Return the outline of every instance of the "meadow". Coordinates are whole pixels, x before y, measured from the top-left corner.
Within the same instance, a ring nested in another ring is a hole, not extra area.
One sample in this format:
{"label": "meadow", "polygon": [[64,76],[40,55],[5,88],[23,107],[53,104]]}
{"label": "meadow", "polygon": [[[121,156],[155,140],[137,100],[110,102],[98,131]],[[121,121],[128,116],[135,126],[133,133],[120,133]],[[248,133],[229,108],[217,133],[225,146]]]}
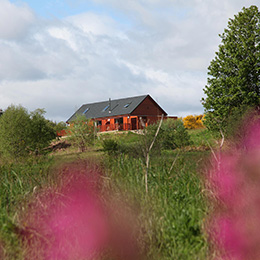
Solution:
{"label": "meadow", "polygon": [[[206,166],[211,153],[210,147],[214,146],[214,137],[206,129],[188,131],[193,144],[188,147],[171,150],[163,150],[159,153],[151,154],[148,176],[148,193],[145,189],[145,166],[144,159],[141,154],[125,152],[104,152],[102,148],[102,139],[113,139],[125,145],[124,149],[131,149],[138,140],[138,135],[130,133],[115,135],[100,135],[94,146],[83,153],[78,153],[76,149],[71,148],[61,151],[50,153],[44,156],[32,157],[20,162],[1,162],[0,167],[0,256],[4,259],[25,259],[28,243],[24,243],[24,235],[25,225],[22,221],[22,217],[28,209],[28,201],[32,201],[42,189],[57,189],[63,166],[71,162],[78,164],[83,162],[97,168],[101,176],[100,195],[105,202],[111,193],[115,201],[120,201],[130,209],[136,220],[139,232],[136,236],[138,250],[144,259],[210,259],[210,247],[207,241],[206,222],[209,209],[203,181],[206,173]],[[115,259],[104,256],[102,259]]]}

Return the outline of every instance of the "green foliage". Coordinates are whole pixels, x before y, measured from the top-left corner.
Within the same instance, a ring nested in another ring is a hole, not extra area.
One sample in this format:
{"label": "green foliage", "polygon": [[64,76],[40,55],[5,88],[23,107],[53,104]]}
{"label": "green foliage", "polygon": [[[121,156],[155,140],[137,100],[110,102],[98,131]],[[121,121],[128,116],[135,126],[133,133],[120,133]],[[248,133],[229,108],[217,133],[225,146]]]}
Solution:
{"label": "green foliage", "polygon": [[[100,152],[100,160],[104,169],[102,187],[106,196],[108,192],[114,196],[118,196],[119,201],[126,199],[127,206],[132,207],[136,214],[138,223],[140,223],[140,237],[136,238],[144,254],[149,260],[158,259],[162,260],[183,259],[213,259],[208,256],[209,249],[204,232],[205,225],[204,219],[207,215],[207,205],[199,172],[201,168],[201,161],[204,156],[208,156],[208,152],[179,152],[167,150],[162,152],[161,156],[154,157],[151,161],[148,183],[149,187],[148,194],[144,188],[144,165],[141,159],[121,152],[115,156],[104,157]],[[34,161],[39,157],[34,157],[22,164],[10,164],[0,165],[0,239],[3,243],[5,251],[5,259],[23,259],[23,250],[21,237],[19,233],[19,228],[23,228],[24,224],[19,217],[24,213],[29,198],[33,198],[34,194],[41,191],[41,187],[56,187],[59,179],[57,168],[62,163],[77,159],[75,154],[57,155],[55,161],[48,157],[40,158],[38,162]],[[134,145],[141,136],[132,134],[117,135],[113,140],[121,145],[125,140],[130,145]],[[89,152],[80,155],[86,157],[94,155]],[[179,155],[175,163],[171,166],[177,155]],[[106,200],[108,196],[101,198]]]}
{"label": "green foliage", "polygon": [[227,126],[225,130],[226,136],[231,143],[237,144],[241,143],[246,137],[248,133],[247,134],[247,129],[249,129],[251,125],[256,124],[260,117],[259,111],[245,107],[242,106],[241,108],[234,109],[229,117],[229,120]]}
{"label": "green foliage", "polygon": [[56,135],[54,128],[50,125],[49,121],[45,119],[43,115],[46,112],[42,109],[38,109],[30,113],[30,121],[31,119],[30,128],[30,140],[31,146],[30,144],[30,149],[37,152],[42,151],[43,148],[47,147],[51,140],[55,139]]}
{"label": "green foliage", "polygon": [[191,144],[191,142],[190,137],[186,128],[185,128],[183,123],[181,119],[174,120],[170,119],[166,119],[162,124],[161,128],[161,132],[159,133],[161,141],[162,141],[162,148],[165,149],[174,149],[184,147]]}
{"label": "green foliage", "polygon": [[119,145],[117,141],[113,139],[104,139],[102,144],[103,148],[103,151],[108,153],[109,155],[118,153],[119,149]]}
{"label": "green foliage", "polygon": [[64,133],[63,134],[65,135],[67,129],[67,125],[66,123],[62,121],[57,123],[57,122],[49,120],[47,120],[47,123],[50,128],[52,128],[56,135],[56,137],[61,136],[58,134],[62,134],[61,133],[64,129]]}
{"label": "green foliage", "polygon": [[[156,155],[160,154],[162,150],[166,150],[170,149],[170,150],[183,147],[191,144],[190,138],[187,130],[184,126],[182,120],[176,119],[178,120],[168,119],[163,121],[157,137],[155,138],[154,146],[151,151],[151,155]],[[153,124],[148,126],[145,130],[140,140],[139,144],[141,150],[145,148],[150,146],[155,136],[159,123]]]}
{"label": "green foliage", "polygon": [[16,107],[14,106],[9,106],[4,113],[0,118],[0,151],[2,155],[14,158],[24,156],[28,153],[28,143],[30,143],[30,117],[26,109],[21,106]]}
{"label": "green foliage", "polygon": [[52,158],[46,157],[37,158],[38,162],[30,158],[22,163],[16,163],[0,165],[0,242],[3,241],[4,251],[4,255],[3,259],[23,259],[23,253],[22,242],[20,238],[20,229],[21,223],[18,215],[23,213],[25,209],[25,205],[30,197],[34,194],[34,192],[39,190],[43,187],[54,185],[56,173],[49,170],[50,166],[53,162]]}
{"label": "green foliage", "polygon": [[139,158],[137,157],[142,157],[143,155],[141,147],[141,143],[140,143],[142,136],[139,134],[138,134],[130,132],[126,133],[121,133],[117,135],[106,135],[105,139],[103,136],[102,145],[103,151],[107,153],[108,155],[112,155],[127,154],[132,157]]}
{"label": "green foliage", "polygon": [[221,136],[219,132],[211,131],[209,129],[205,128],[201,129],[194,129],[188,130],[188,131],[193,147],[198,148],[196,149],[207,150],[211,148],[209,147],[213,147],[214,148],[217,144],[216,140],[218,140],[222,137]]}
{"label": "green foliage", "polygon": [[50,127],[47,120],[43,117],[44,110],[40,109],[36,110],[33,112],[29,113],[24,107],[11,105],[7,108],[3,114],[0,119],[0,151],[2,156],[14,159],[18,159],[27,155],[32,152],[41,152],[43,148],[47,146],[52,139],[56,136],[52,127]]}
{"label": "green foliage", "polygon": [[260,54],[259,50],[260,40],[260,12],[256,6],[242,9],[234,18],[229,20],[227,28],[221,36],[222,42],[220,46],[215,58],[211,62],[208,71],[209,76],[207,85],[204,90],[207,97],[202,99],[206,114],[205,121],[206,126],[210,128],[225,131],[229,120],[234,110],[240,110],[241,114],[245,107],[254,107],[259,106],[260,100],[260,83],[259,79],[260,63]]}
{"label": "green foliage", "polygon": [[75,147],[76,147],[82,152],[84,152],[88,146],[92,146],[94,144],[94,140],[96,137],[96,128],[92,120],[87,120],[85,116],[83,115],[81,116],[77,116],[77,118],[73,121],[68,129],[69,135],[69,139]]}
{"label": "green foliage", "polygon": [[55,123],[55,124],[54,128],[56,132],[60,132],[61,130],[65,130],[67,128],[67,124],[65,122],[61,121],[62,122]]}
{"label": "green foliage", "polygon": [[[157,124],[152,124],[147,126],[143,131],[143,134],[140,135],[140,140],[137,144],[136,146],[138,147],[139,152],[137,152],[138,157],[142,157],[145,161],[148,155],[148,154],[152,156],[157,156],[161,154],[162,146],[161,133],[161,129],[159,132],[156,138],[155,137],[158,127],[159,123],[155,123]],[[151,150],[149,150],[153,141],[154,140],[155,140],[153,146]]]}
{"label": "green foliage", "polygon": [[[109,154],[127,154],[133,157],[138,158],[143,158],[146,152],[149,148],[155,136],[156,132],[158,128],[159,122],[156,124],[148,125],[144,130],[142,134],[137,135],[129,132],[128,134],[124,135],[118,135],[118,137],[113,136],[113,138],[107,138],[103,140],[103,150]],[[162,150],[172,150],[177,148],[181,148],[192,144],[190,137],[187,130],[184,126],[182,120],[179,119],[177,120],[168,119],[163,121],[157,137],[155,139],[154,145],[150,152],[151,156],[155,156],[160,155]]]}
{"label": "green foliage", "polygon": [[170,151],[160,156],[156,157],[152,162],[148,183],[149,189],[148,193],[145,193],[143,172],[144,166],[141,160],[137,158],[133,158],[126,155],[111,157],[106,161],[107,175],[110,181],[110,186],[114,192],[121,200],[126,196],[130,205],[131,201],[134,202],[135,208],[138,212],[137,218],[139,223],[141,223],[141,236],[140,238],[144,253],[148,259],[154,260],[191,259],[208,259],[208,247],[203,229],[204,224],[203,221],[207,213],[206,199],[201,191],[203,187],[202,183],[197,172],[198,162],[205,156],[205,152],[190,152],[182,153],[178,158],[171,172],[170,173],[171,164],[178,153]]}

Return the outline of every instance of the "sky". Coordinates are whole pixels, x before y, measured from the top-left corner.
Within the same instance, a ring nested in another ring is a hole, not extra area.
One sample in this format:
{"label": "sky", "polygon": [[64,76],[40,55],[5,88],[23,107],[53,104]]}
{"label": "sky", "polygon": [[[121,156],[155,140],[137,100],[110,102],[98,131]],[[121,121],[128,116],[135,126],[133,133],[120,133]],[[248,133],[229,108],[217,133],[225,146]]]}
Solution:
{"label": "sky", "polygon": [[260,0],[123,0],[47,0],[43,1],[33,0],[0,0],[0,108],[5,109],[11,105],[22,105],[30,111],[40,108],[44,108],[46,112],[45,117],[56,122],[65,121],[83,104],[134,96],[149,94],[171,116],[182,116],[199,114],[203,113],[201,99],[204,95],[203,89],[207,83],[207,77],[208,67],[216,52],[221,41],[219,36],[227,26],[228,20],[244,8],[258,4]]}

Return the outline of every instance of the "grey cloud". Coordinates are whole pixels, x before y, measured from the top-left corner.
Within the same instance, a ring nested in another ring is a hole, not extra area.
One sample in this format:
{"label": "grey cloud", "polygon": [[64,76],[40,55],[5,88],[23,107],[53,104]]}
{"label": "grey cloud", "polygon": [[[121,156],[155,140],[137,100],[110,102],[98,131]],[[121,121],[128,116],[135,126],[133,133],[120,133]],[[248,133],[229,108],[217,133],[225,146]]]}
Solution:
{"label": "grey cloud", "polygon": [[7,0],[0,0],[0,38],[3,39],[10,40],[14,40],[18,39],[22,37],[27,33],[29,33],[30,27],[34,22],[35,21],[35,17],[33,13],[28,7],[24,5],[20,6],[17,6],[11,3]]}
{"label": "grey cloud", "polygon": [[[87,13],[71,16],[64,19],[41,20],[35,16],[33,24],[28,20],[21,19],[23,27],[14,26],[12,30],[14,36],[0,40],[0,103],[3,108],[7,107],[10,103],[21,104],[33,110],[39,107],[46,108],[47,117],[58,121],[67,119],[80,106],[84,103],[116,98],[150,93],[170,115],[198,114],[204,111],[200,102],[206,82],[207,67],[215,52],[220,41],[218,35],[226,27],[228,19],[241,9],[244,1],[240,0],[230,0],[223,2],[215,0],[190,0],[186,1],[176,0],[153,0],[131,1],[107,0],[97,0],[93,2],[120,12],[120,16],[131,22],[126,24],[124,20],[114,19],[110,13],[102,14]],[[30,10],[16,7],[20,15]],[[0,0],[0,4],[10,3],[6,0]]]}
{"label": "grey cloud", "polygon": [[27,58],[25,54],[18,49],[20,48],[15,45],[9,44],[3,43],[5,42],[0,42],[0,55],[1,59],[0,66],[0,81],[7,80],[36,80],[44,77],[44,73],[34,66],[35,65],[32,60]]}
{"label": "grey cloud", "polygon": [[[66,41],[52,36],[48,31],[48,27],[41,27],[41,31],[34,30],[33,34],[20,41],[0,41],[0,53],[1,57],[0,68],[0,81],[7,80],[25,81],[29,80],[33,81],[48,78],[62,78],[71,76],[77,69],[77,67],[85,66],[88,62],[86,58],[77,53],[70,47]],[[73,34],[70,38],[74,38]],[[38,27],[34,28],[38,30]]]}

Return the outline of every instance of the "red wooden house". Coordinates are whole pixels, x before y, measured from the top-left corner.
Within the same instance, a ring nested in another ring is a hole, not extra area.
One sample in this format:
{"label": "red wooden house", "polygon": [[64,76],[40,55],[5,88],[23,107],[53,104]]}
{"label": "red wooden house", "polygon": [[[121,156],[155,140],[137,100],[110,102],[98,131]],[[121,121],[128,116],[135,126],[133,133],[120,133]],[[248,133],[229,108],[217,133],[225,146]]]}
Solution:
{"label": "red wooden house", "polygon": [[67,123],[71,123],[75,120],[77,115],[85,115],[87,119],[91,119],[96,122],[97,127],[99,128],[101,132],[107,131],[120,130],[135,130],[143,128],[143,126],[154,123],[160,119],[162,115],[166,118],[167,113],[158,105],[150,95],[143,95],[141,96],[132,97],[113,100],[110,99],[106,101],[87,104],[82,105],[67,121]]}

